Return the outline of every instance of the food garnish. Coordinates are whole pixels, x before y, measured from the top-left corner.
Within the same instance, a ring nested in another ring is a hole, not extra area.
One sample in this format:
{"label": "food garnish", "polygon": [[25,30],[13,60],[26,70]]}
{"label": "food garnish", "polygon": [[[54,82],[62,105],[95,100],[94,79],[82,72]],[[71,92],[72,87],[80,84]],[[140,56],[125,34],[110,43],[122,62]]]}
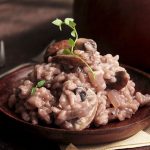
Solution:
{"label": "food garnish", "polygon": [[87,66],[89,70],[92,74],[94,79],[95,79],[95,74],[93,70],[88,64],[81,56],[76,54],[75,52],[74,54],[74,48],[78,39],[78,34],[76,28],[76,23],[75,23],[73,18],[65,18],[63,22],[62,20],[57,18],[58,19],[56,19],[51,23],[59,27],[60,31],[62,31],[62,25],[65,25],[71,28],[72,32],[71,30],[71,36],[74,38],[70,38],[69,37],[68,42],[71,47],[72,48],[67,48],[63,50],[62,54],[65,55],[71,55],[78,58]]}
{"label": "food garnish", "polygon": [[119,65],[119,55],[113,56],[111,54],[101,55],[97,49],[97,45],[95,41],[91,39],[82,38],[78,38],[78,34],[76,30],[76,25],[71,17],[63,20],[57,19],[52,23],[62,30],[62,25],[68,26],[71,30],[71,37],[67,40],[62,40],[48,46],[44,55],[45,62],[35,65],[30,73],[23,79],[21,83],[12,89],[12,93],[8,100],[8,106],[25,121],[29,122],[35,125],[43,125],[62,128],[68,130],[79,131],[87,128],[100,127],[109,123],[115,120],[122,121],[133,116],[141,106],[150,104],[150,95],[141,93],[136,91],[135,84],[126,70],[126,69]]}
{"label": "food garnish", "polygon": [[46,80],[40,80],[36,85],[35,87],[32,87],[31,91],[31,95],[32,95],[36,92],[36,88],[40,88],[44,86],[46,82]]}

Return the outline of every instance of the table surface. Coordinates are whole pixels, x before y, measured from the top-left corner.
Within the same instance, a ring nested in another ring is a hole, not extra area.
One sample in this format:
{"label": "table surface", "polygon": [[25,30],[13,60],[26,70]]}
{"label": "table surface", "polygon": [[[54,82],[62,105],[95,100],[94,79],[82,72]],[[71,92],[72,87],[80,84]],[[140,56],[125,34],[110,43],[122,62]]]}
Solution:
{"label": "table surface", "polygon": [[[73,0],[68,1],[60,0],[21,0],[23,1],[17,0],[12,1],[6,0],[0,0],[0,40],[4,40],[5,44],[6,54],[6,63],[4,67],[0,69],[0,74],[1,74],[10,69],[22,63],[29,62],[31,58],[35,56],[53,39],[59,39],[67,37],[66,33],[65,35],[66,30],[60,34],[58,30],[50,24],[53,19],[57,17],[63,18],[72,16],[72,12]],[[11,125],[6,125],[2,118],[0,118],[0,150],[19,150],[42,149],[46,150],[50,149],[59,150],[59,147],[57,143],[53,143],[44,139],[42,139],[30,136],[27,134],[22,135],[16,134]],[[150,149],[150,147],[144,147],[140,148],[136,148],[133,150],[146,150]]]}
{"label": "table surface", "polygon": [[[63,18],[68,17],[72,15],[72,4],[73,0],[69,0],[68,2],[61,0],[20,0],[12,0],[14,1],[6,0],[2,0],[4,1],[0,1],[0,40],[3,40],[5,44],[6,56],[6,62],[5,67],[1,68],[0,69],[0,74],[22,63],[30,61],[30,59],[38,54],[43,49],[44,49],[49,42],[54,39],[57,40],[65,37],[65,31],[61,33],[56,27],[51,24],[51,21],[55,19],[54,18],[58,17],[59,18]],[[18,56],[16,60],[16,55]]]}

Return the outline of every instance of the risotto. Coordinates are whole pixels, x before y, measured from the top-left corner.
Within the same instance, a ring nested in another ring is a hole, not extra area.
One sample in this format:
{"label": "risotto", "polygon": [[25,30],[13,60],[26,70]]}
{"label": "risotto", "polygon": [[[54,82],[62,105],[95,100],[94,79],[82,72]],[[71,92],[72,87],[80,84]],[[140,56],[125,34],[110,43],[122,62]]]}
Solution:
{"label": "risotto", "polygon": [[[33,70],[26,79],[24,79],[18,87],[14,89],[8,101],[8,106],[24,120],[33,124],[41,124],[49,125],[54,124],[58,127],[70,130],[82,130],[90,127],[91,123],[97,127],[108,124],[110,121],[115,120],[123,121],[127,118],[131,118],[133,114],[137,111],[139,107],[150,103],[150,94],[143,95],[142,93],[135,91],[135,83],[130,78],[130,76],[124,68],[120,66],[118,61],[119,55],[113,56],[109,54],[102,56],[97,50],[97,45],[92,39],[79,38],[76,43],[74,51],[77,57],[69,55],[64,55],[61,51],[65,48],[69,48],[68,40],[59,41],[48,47],[44,57],[45,63],[35,65]],[[89,65],[94,73],[94,77],[90,70],[89,72]],[[38,85],[39,81],[44,81],[42,85]]]}

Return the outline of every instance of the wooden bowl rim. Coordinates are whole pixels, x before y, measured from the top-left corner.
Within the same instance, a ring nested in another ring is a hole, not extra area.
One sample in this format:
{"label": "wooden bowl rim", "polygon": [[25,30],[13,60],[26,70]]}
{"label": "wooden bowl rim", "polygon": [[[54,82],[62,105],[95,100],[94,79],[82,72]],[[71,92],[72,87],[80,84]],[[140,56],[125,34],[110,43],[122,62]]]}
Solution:
{"label": "wooden bowl rim", "polygon": [[[133,122],[129,124],[122,126],[117,127],[109,128],[104,129],[100,127],[98,128],[91,129],[87,129],[79,131],[68,130],[59,128],[53,128],[45,126],[38,125],[34,125],[23,120],[12,115],[6,111],[5,110],[3,107],[0,107],[0,112],[1,112],[12,119],[16,120],[14,121],[20,121],[18,122],[26,125],[27,125],[31,127],[39,128],[44,130],[48,130],[50,131],[59,133],[59,132],[67,134],[88,134],[93,135],[94,133],[94,135],[105,132],[106,129],[109,132],[115,131],[116,129],[121,130],[124,128],[128,128],[134,124],[135,124],[135,122]],[[35,64],[31,63],[25,63],[27,64],[23,64],[7,72],[0,76],[0,80],[4,80],[2,79],[10,75],[11,77],[11,75],[19,70],[29,67],[30,67]],[[126,65],[122,64],[123,67],[128,68],[136,72],[141,74],[147,78],[150,79],[150,75],[149,74],[142,71],[133,67]],[[136,121],[136,123],[138,123],[143,122],[143,121],[148,119],[150,118],[150,114],[149,116],[147,116],[141,120]]]}

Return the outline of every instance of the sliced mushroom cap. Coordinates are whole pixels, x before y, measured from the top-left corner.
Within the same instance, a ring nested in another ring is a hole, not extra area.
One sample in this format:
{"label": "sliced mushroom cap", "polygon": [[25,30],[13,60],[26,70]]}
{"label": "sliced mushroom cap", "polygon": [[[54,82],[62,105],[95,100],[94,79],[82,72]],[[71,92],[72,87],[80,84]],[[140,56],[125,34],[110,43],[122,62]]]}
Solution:
{"label": "sliced mushroom cap", "polygon": [[78,67],[81,66],[85,66],[85,64],[80,58],[70,55],[56,55],[58,56],[54,56],[52,59],[52,62],[55,62],[63,65],[67,65],[68,66],[69,65],[77,67],[76,66]]}
{"label": "sliced mushroom cap", "polygon": [[[44,55],[44,60],[47,64],[48,60],[48,57],[51,56],[55,56],[58,51],[68,48],[70,48],[70,46],[68,42],[68,40],[62,40],[60,41],[59,41],[53,44],[48,46],[46,49],[46,51]],[[76,49],[88,51],[92,51],[97,49],[97,47],[96,42],[91,39],[81,38],[79,38],[76,43],[76,45],[74,49]]]}
{"label": "sliced mushroom cap", "polygon": [[86,128],[90,125],[94,118],[97,110],[98,102],[98,100],[96,104],[95,102],[95,105],[89,112],[87,116],[81,118],[75,122],[74,127],[72,130],[82,130]]}
{"label": "sliced mushroom cap", "polygon": [[79,38],[76,43],[75,49],[84,50],[89,51],[93,51],[94,49],[94,52],[97,48],[97,45],[95,41],[91,39],[81,38]]}
{"label": "sliced mushroom cap", "polygon": [[81,101],[85,101],[86,99],[86,92],[84,88],[82,87],[76,87],[78,88],[74,89],[74,93],[77,94],[79,94],[81,99]]}
{"label": "sliced mushroom cap", "polygon": [[111,82],[108,80],[106,80],[106,84],[108,89],[111,89],[120,90],[126,86],[129,79],[129,78],[126,72],[124,71],[118,71],[118,73],[117,71],[115,75],[116,79],[116,82]]}
{"label": "sliced mushroom cap", "polygon": [[70,48],[69,43],[68,45],[68,40],[62,40],[60,41],[59,41],[53,44],[48,46],[46,51],[44,55],[44,61],[47,62],[48,62],[48,57],[51,56],[55,56],[57,52],[61,50],[66,48]]}
{"label": "sliced mushroom cap", "polygon": [[[82,130],[86,128],[90,125],[94,118],[97,110],[98,102],[96,95],[93,91],[89,90],[88,89],[86,93],[87,95],[86,99],[83,103],[86,101],[88,101],[89,104],[87,113],[82,117],[78,117],[73,119],[74,120],[66,120],[61,126],[61,127],[69,130],[73,130],[78,131]],[[79,112],[78,114],[81,116]]]}
{"label": "sliced mushroom cap", "polygon": [[75,49],[84,50],[85,49],[84,44],[84,43],[88,41],[90,39],[83,38],[79,38],[76,42]]}

